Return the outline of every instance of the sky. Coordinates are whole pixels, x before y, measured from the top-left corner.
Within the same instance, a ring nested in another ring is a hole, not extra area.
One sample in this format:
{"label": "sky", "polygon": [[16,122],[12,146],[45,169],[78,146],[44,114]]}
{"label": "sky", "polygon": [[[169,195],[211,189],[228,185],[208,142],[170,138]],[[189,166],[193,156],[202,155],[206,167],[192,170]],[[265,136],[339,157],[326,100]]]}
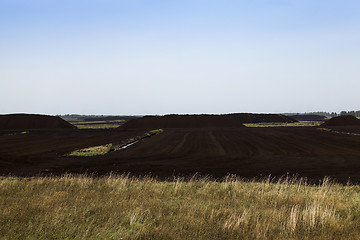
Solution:
{"label": "sky", "polygon": [[74,113],[83,114],[136,115],[180,113],[212,113],[257,112],[267,113],[360,110],[360,1],[354,0],[145,0],[0,0],[0,114],[15,113],[69,114]]}

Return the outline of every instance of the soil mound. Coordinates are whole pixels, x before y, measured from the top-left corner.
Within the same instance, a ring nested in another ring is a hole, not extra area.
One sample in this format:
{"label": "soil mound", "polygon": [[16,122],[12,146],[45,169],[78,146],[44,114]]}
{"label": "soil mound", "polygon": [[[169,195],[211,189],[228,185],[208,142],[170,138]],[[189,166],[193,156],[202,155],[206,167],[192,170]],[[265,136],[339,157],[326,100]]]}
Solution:
{"label": "soil mound", "polygon": [[9,114],[7,115],[0,115],[0,130],[18,130],[41,129],[66,129],[77,128],[59,117],[55,116],[51,116],[34,114]]}
{"label": "soil mound", "polygon": [[270,122],[274,122],[289,123],[296,122],[298,121],[290,117],[280,114],[262,114],[242,113],[236,113],[234,114],[229,114],[229,115],[234,117],[239,121],[242,123],[257,123]]}
{"label": "soil mound", "polygon": [[360,120],[355,117],[350,115],[345,115],[347,116],[341,116],[332,118],[321,125],[322,126],[360,126]]}
{"label": "soil mound", "polygon": [[217,128],[240,127],[245,127],[240,121],[233,116],[229,115],[208,115],[205,114],[201,115],[176,115],[154,116],[147,116],[140,118],[131,120],[123,124],[120,128],[125,129],[137,129],[141,128],[148,129],[171,128]]}
{"label": "soil mound", "polygon": [[326,116],[318,115],[290,115],[292,116],[288,116],[298,121],[324,121],[326,120]]}

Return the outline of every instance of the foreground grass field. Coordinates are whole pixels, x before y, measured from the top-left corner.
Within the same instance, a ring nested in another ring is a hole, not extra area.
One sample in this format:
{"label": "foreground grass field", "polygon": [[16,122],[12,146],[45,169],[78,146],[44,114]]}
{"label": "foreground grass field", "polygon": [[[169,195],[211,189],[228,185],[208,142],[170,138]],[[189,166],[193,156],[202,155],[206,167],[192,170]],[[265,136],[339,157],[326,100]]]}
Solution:
{"label": "foreground grass field", "polygon": [[122,176],[112,176],[100,178],[67,175],[62,177],[32,178],[25,179],[6,177],[0,178],[0,235],[2,239],[151,239],[360,239],[360,187],[331,184],[326,180],[319,186],[305,184],[301,181],[290,181],[286,179],[275,183],[269,181],[257,182],[246,182],[230,177],[221,182],[212,181],[205,179],[193,179],[189,181],[178,179],[171,181],[157,181],[151,178],[139,179]]}

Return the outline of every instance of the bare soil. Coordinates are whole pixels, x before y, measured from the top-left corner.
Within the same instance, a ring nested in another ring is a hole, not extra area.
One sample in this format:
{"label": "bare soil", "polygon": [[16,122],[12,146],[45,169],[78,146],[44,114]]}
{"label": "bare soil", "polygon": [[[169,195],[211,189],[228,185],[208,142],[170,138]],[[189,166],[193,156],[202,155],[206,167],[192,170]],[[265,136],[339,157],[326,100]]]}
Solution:
{"label": "bare soil", "polygon": [[298,121],[324,121],[326,120],[326,116],[318,115],[302,115],[298,114],[300,115],[294,115],[288,116]]}
{"label": "bare soil", "polygon": [[346,116],[341,116],[332,118],[327,121],[320,126],[355,126],[360,126],[360,120],[353,116],[348,115]]}
{"label": "bare soil", "polygon": [[234,117],[238,120],[243,123],[268,123],[272,122],[283,123],[287,123],[298,122],[297,120],[291,117],[280,114],[262,114],[242,113],[235,113],[233,114],[227,114]]}
{"label": "bare soil", "polygon": [[77,128],[66,121],[56,116],[52,116],[33,114],[9,114],[7,115],[0,115],[0,130],[19,130],[42,129],[72,129]]}
{"label": "bare soil", "polygon": [[[143,135],[146,131],[142,129],[80,130],[79,129],[31,131],[27,134],[21,134],[17,132],[0,132],[0,175],[32,176],[40,174],[87,173],[102,175],[110,172],[127,173],[134,175],[144,175],[149,174],[161,178],[170,178],[175,175],[190,176],[196,173],[218,177],[223,177],[228,174],[237,174],[245,178],[261,177],[271,175],[275,177],[289,174],[307,178],[314,181],[321,179],[325,176],[330,176],[340,182],[346,183],[350,179],[355,182],[360,182],[360,136],[318,130],[314,127],[292,127],[258,128],[232,127],[210,127],[206,128],[166,128],[163,133],[145,139],[127,148],[101,156],[91,157],[70,157],[64,155],[77,149],[110,143],[117,143],[133,137]],[[350,131],[357,131],[353,127]]]}
{"label": "bare soil", "polygon": [[203,115],[179,115],[151,116],[147,116],[140,118],[131,120],[119,127],[122,129],[145,129],[168,128],[229,128],[244,127],[243,123],[251,123],[274,122],[296,122],[297,120],[292,119],[286,116],[278,114],[260,114],[240,113],[235,114],[215,115],[201,114]]}
{"label": "bare soil", "polygon": [[245,127],[242,123],[233,117],[228,115],[207,115],[176,115],[154,116],[147,116],[140,118],[131,120],[127,122],[118,128],[125,129],[150,129],[173,128],[202,128],[221,127],[225,128],[230,127]]}

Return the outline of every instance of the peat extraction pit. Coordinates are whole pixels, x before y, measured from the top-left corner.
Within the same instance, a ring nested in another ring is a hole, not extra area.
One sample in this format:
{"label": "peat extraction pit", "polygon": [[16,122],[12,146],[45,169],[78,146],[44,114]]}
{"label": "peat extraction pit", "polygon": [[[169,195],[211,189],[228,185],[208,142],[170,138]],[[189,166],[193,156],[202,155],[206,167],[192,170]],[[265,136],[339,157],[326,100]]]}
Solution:
{"label": "peat extraction pit", "polygon": [[112,152],[124,149],[139,142],[140,141],[146,138],[148,138],[161,133],[163,132],[163,129],[155,129],[157,130],[152,130],[146,133],[142,136],[138,136],[134,138],[130,138],[126,140],[119,144],[115,144],[111,143],[95,146],[79,149],[65,155],[65,156],[76,157],[89,157],[101,155],[104,155],[110,152]]}

